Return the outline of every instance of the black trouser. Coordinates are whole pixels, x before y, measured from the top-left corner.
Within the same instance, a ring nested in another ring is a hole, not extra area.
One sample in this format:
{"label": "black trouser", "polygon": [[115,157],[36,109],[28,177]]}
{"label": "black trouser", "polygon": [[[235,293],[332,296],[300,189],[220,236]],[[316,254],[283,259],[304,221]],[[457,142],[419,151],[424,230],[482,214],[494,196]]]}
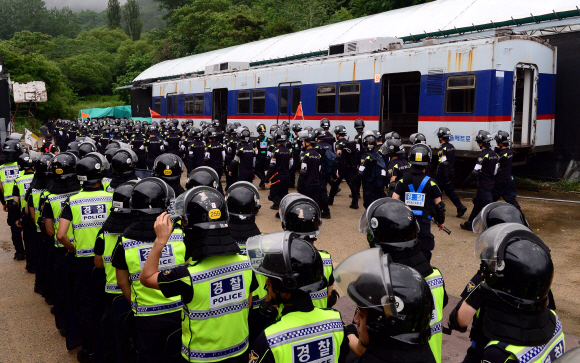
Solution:
{"label": "black trouser", "polygon": [[330,212],[329,211],[329,206],[328,202],[329,200],[327,187],[326,186],[328,182],[329,178],[329,177],[321,175],[319,187],[319,206],[320,208],[322,213]]}
{"label": "black trouser", "polygon": [[153,316],[135,316],[137,332],[137,341],[138,363],[152,363],[165,362],[165,348],[168,336],[177,330],[181,328],[181,311]]}
{"label": "black trouser", "polygon": [[249,175],[240,174],[237,178],[237,181],[245,181],[251,183],[253,183],[254,176],[253,174]]}
{"label": "black trouser", "polygon": [[137,165],[137,169],[146,169],[147,167],[147,156],[145,153],[141,154],[136,153],[136,154],[138,158]]}
{"label": "black trouser", "polygon": [[435,245],[434,236],[431,232],[431,221],[427,218],[421,216],[417,216],[417,219],[420,229],[418,236],[418,240],[420,249],[422,253],[429,262],[432,256],[431,252],[434,248]]}
{"label": "black trouser", "polygon": [[267,182],[265,174],[265,169],[266,153],[262,154],[260,153],[256,155],[255,170],[255,175],[261,180],[260,184],[263,184]]}
{"label": "black trouser", "polygon": [[472,222],[475,218],[487,204],[489,204],[493,202],[492,190],[492,186],[483,186],[479,185],[477,189],[476,196],[474,200],[474,206],[469,217],[468,221]]}
{"label": "black trouser", "polygon": [[233,184],[238,181],[238,177],[237,174],[233,173],[232,173],[231,177],[230,174],[229,174],[231,170],[229,167],[226,170],[225,178],[226,180],[226,190]]}
{"label": "black trouser", "polygon": [[343,179],[346,180],[347,184],[351,190],[352,200],[351,205],[358,205],[359,189],[355,189],[353,182],[356,175],[356,168],[352,167],[338,167],[338,177],[335,181],[331,183],[331,187],[329,196],[329,200],[334,201],[334,198],[338,192],[339,187]]}
{"label": "black trouser", "polygon": [[300,193],[314,200],[320,208],[320,185],[322,182],[318,185],[314,184],[304,184],[300,189]]}
{"label": "black trouser", "polygon": [[104,306],[103,314],[100,321],[101,325],[101,329],[100,329],[102,341],[103,354],[103,358],[104,362],[116,362],[115,332],[114,320],[113,313],[113,301],[116,297],[120,296],[119,294],[105,293]]}
{"label": "black trouser", "polygon": [[454,173],[449,172],[449,183],[444,183],[440,181],[440,178],[436,178],[436,181],[441,190],[445,192],[445,193],[449,198],[455,206],[457,208],[461,207],[463,205],[460,200],[460,199],[455,191],[455,177]]}
{"label": "black trouser", "polygon": [[223,172],[223,167],[219,167],[210,166],[218,175],[218,179],[219,177],[220,181],[218,185],[218,191],[222,194],[224,194],[224,191],[221,183],[221,179]]}
{"label": "black trouser", "polygon": [[76,257],[75,282],[76,313],[78,318],[81,332],[82,344],[83,350],[93,353],[92,325],[93,321],[92,312],[92,273],[95,266],[94,263],[94,257]]}
{"label": "black trouser", "polygon": [[25,254],[25,251],[23,243],[22,234],[22,228],[16,227],[15,220],[13,216],[11,211],[9,209],[7,219],[7,223],[10,227],[12,240],[16,253],[17,254]]}
{"label": "black trouser", "polygon": [[280,181],[270,186],[270,198],[274,205],[278,206],[283,197],[288,194],[289,176],[282,176],[278,175],[277,178]]}
{"label": "black trouser", "polygon": [[66,255],[68,252],[66,248],[62,247],[52,247],[53,259],[53,281],[54,291],[55,321],[57,329],[66,328]]}
{"label": "black trouser", "polygon": [[37,258],[36,280],[35,284],[41,294],[46,298],[50,300],[54,298],[53,294],[52,273],[50,251],[50,242],[45,241],[41,233],[39,232],[34,232],[35,245],[38,251]]}
{"label": "black trouser", "polygon": [[[373,202],[378,199],[382,198],[384,194],[382,187],[379,187],[374,184],[374,181],[363,181],[362,185],[363,189],[363,205],[365,209]],[[353,196],[354,198],[354,193]]]}
{"label": "black trouser", "polygon": [[492,193],[492,197],[494,202],[498,200],[503,197],[506,202],[514,206],[519,209],[521,209],[519,204],[516,199],[516,191],[515,180],[511,179],[506,180],[496,181],[493,188]]}
{"label": "black trouser", "polygon": [[26,260],[26,268],[34,270],[38,268],[38,248],[36,245],[35,240],[36,226],[31,218],[26,215],[22,215],[22,234],[25,248]]}
{"label": "black trouser", "polygon": [[294,188],[296,187],[296,171],[299,170],[300,164],[300,158],[298,158],[298,162],[295,157],[294,159],[293,157],[293,163],[289,170],[289,187]]}

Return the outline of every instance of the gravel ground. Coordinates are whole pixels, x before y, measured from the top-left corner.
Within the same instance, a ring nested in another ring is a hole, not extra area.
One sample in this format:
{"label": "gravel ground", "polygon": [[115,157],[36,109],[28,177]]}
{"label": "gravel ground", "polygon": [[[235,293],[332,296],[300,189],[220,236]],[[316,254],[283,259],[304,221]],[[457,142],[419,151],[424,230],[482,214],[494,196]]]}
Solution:
{"label": "gravel ground", "polygon": [[[33,292],[34,276],[26,272],[24,261],[12,261],[14,251],[10,237],[10,229],[3,221],[0,225],[0,274],[5,277],[0,296],[0,351],[0,362],[76,362],[76,350],[66,351],[64,340],[54,326],[54,318],[44,300]],[[556,269],[556,274],[552,286],[557,306],[557,311],[567,334],[566,344],[567,350],[579,345],[580,338],[572,334],[580,335],[580,310],[576,304],[580,293],[580,251],[577,246],[580,229],[580,208],[575,204],[520,199],[520,204],[534,232],[538,234],[551,249]],[[480,262],[475,258],[473,250],[474,234],[460,229],[458,225],[466,219],[455,218],[455,211],[450,201],[445,199],[448,209],[447,226],[453,233],[449,236],[442,232],[434,232],[437,246],[433,252],[432,264],[440,269],[444,275],[447,292],[452,297],[444,315],[447,316],[458,300],[452,296],[458,296],[478,268]],[[332,220],[324,220],[316,247],[328,251],[332,256],[335,265],[351,254],[369,247],[364,236],[358,232],[358,222],[364,209],[355,210],[349,209],[348,187],[343,183],[342,190],[335,199],[335,204],[331,208]],[[468,334],[455,333],[450,337],[444,335],[444,362],[460,362],[469,344]],[[280,220],[274,217],[275,211],[269,210],[268,190],[261,191],[262,207],[256,222],[264,234],[281,230]],[[353,316],[354,306],[348,298],[341,298],[337,306],[346,322]],[[521,192],[525,195],[551,198],[580,200],[578,196],[562,193],[547,193]],[[468,200],[464,202],[471,210],[472,202]],[[470,198],[474,196],[462,193],[461,197]]]}

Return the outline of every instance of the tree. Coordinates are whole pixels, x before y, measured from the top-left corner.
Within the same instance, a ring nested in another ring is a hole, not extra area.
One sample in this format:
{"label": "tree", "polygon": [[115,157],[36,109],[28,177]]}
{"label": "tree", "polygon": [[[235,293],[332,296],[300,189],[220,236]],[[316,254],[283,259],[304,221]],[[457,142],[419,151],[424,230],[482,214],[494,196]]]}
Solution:
{"label": "tree", "polygon": [[107,10],[107,25],[110,29],[121,28],[121,8],[119,0],[109,0]]}
{"label": "tree", "polygon": [[68,85],[80,96],[85,96],[91,94],[103,94],[110,91],[112,80],[110,69],[104,65],[92,56],[87,54],[81,54],[65,59],[61,64],[61,70],[66,76]]}
{"label": "tree", "polygon": [[142,21],[140,17],[140,9],[137,0],[128,0],[126,4],[123,7],[123,14],[125,22],[125,33],[135,41],[140,39],[142,28]]}

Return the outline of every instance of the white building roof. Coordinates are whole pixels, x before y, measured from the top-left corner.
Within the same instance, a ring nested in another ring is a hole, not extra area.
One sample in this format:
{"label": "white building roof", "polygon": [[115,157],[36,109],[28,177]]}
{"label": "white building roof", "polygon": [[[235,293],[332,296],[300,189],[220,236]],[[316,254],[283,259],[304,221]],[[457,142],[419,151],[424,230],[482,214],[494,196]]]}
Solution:
{"label": "white building roof", "polygon": [[[467,27],[474,31],[487,27],[507,26],[538,21],[547,21],[580,16],[580,0],[439,0],[428,3],[386,12],[298,32],[204,53],[158,63],[141,73],[134,81],[167,77],[203,71],[207,65],[229,62],[256,62],[327,50],[330,45],[360,39],[376,37],[398,37],[408,41],[413,34],[413,39],[420,37],[442,35],[446,32],[465,32]],[[550,26],[543,22],[542,27]]]}

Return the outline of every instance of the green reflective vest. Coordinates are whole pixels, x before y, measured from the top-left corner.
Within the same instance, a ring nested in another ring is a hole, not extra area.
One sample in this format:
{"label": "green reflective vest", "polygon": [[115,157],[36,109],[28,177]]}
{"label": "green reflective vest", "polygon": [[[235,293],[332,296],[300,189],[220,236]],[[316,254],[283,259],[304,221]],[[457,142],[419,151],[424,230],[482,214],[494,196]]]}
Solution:
{"label": "green reflective vest", "polygon": [[13,199],[13,190],[14,182],[20,175],[19,169],[16,161],[10,163],[5,163],[0,166],[0,180],[3,190],[3,194],[5,202]]}
{"label": "green reflective vest", "polygon": [[188,266],[192,287],[194,292],[192,301],[184,305],[183,309],[182,338],[182,357],[191,362],[215,362],[241,355],[247,350],[249,343],[248,339],[249,331],[248,324],[250,287],[252,282],[252,272],[248,259],[243,256],[237,254],[222,256],[206,257],[198,265]]}
{"label": "green reflective vest", "polygon": [[439,270],[433,267],[433,273],[425,278],[430,288],[434,301],[435,305],[432,313],[432,317],[430,322],[431,336],[429,343],[431,349],[437,363],[441,363],[442,355],[442,324],[443,314],[444,290],[444,283],[443,278]]}
{"label": "green reflective vest", "polygon": [[282,316],[281,320],[265,329],[266,339],[277,363],[302,362],[338,363],[341,345],[344,338],[344,329],[340,314],[334,310],[324,310],[316,308],[309,312],[292,312]]}
{"label": "green reflective vest", "polygon": [[[142,285],[139,278],[142,269],[155,241],[139,241],[128,239],[123,237],[121,241],[123,249],[125,250],[125,258],[130,275],[131,287],[131,306],[136,316],[150,316],[171,313],[180,310],[183,304],[179,297],[166,298],[160,290],[148,288]],[[185,255],[186,249],[183,239],[183,233],[181,229],[175,228],[161,254],[159,262],[159,271],[170,269],[176,266],[185,264]]]}
{"label": "green reflective vest", "polygon": [[34,207],[35,214],[34,218],[34,222],[36,226],[36,230],[40,233],[40,228],[38,224],[38,220],[41,214],[40,203],[41,197],[42,195],[47,193],[45,189],[34,189],[34,187],[31,191],[31,194],[33,206],[28,206],[30,207]]}
{"label": "green reflective vest", "polygon": [[[327,308],[328,304],[328,288],[325,288],[316,292],[310,293],[311,298],[314,306],[318,308],[323,309]],[[323,251],[319,251],[323,261],[324,270],[324,274],[328,282],[332,274],[333,266],[331,256],[327,252]]]}
{"label": "green reflective vest", "polygon": [[505,351],[511,354],[509,360],[521,363],[532,363],[536,362],[541,363],[547,363],[552,362],[565,353],[565,338],[561,323],[556,313],[552,311],[557,320],[556,328],[552,338],[547,344],[533,347],[529,347],[510,345],[494,340],[489,343],[486,348],[495,345],[501,348]]}
{"label": "green reflective vest", "polygon": [[110,213],[112,205],[112,195],[104,191],[98,190],[96,191],[82,191],[75,195],[71,196],[68,203],[71,209],[73,218],[71,222],[75,241],[75,257],[94,257],[94,249],[96,238],[104,223]]}
{"label": "green reflective vest", "polygon": [[102,256],[106,275],[106,279],[105,292],[115,294],[121,294],[122,292],[121,288],[117,285],[116,270],[112,264],[112,255],[118,239],[121,234],[115,234],[103,231],[104,251]]}
{"label": "green reflective vest", "polygon": [[[78,193],[77,191],[72,193],[58,194],[48,194],[47,200],[52,210],[53,214],[53,223],[55,234],[58,228],[63,205],[68,198]],[[74,237],[72,225],[71,223],[66,235],[69,237],[71,243],[74,244]],[[55,247],[59,247],[63,248],[64,246],[60,243],[56,237],[54,239],[55,243]]]}
{"label": "green reflective vest", "polygon": [[25,174],[22,173],[21,176],[14,180],[14,184],[19,187],[18,188],[19,196],[18,194],[20,209],[24,209],[25,205],[25,195],[29,188],[35,173]]}

